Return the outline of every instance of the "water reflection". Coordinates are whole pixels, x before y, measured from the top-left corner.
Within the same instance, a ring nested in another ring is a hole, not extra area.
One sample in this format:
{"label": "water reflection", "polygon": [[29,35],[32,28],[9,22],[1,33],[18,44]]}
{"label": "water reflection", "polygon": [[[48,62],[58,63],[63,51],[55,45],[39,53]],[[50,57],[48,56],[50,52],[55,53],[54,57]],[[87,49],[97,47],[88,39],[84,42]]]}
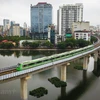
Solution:
{"label": "water reflection", "polygon": [[61,95],[63,98],[66,94],[66,87],[61,87]]}
{"label": "water reflection", "polygon": [[[76,87],[71,90],[72,91],[66,92],[67,88],[67,87],[65,88],[61,88],[61,95],[56,99],[59,100],[68,100],[66,99],[71,100],[78,100],[82,95],[83,94],[87,91],[88,91],[88,90],[92,85],[95,81],[96,80],[95,76],[93,76],[96,75],[96,76],[100,76],[100,61],[99,57],[97,62],[94,62],[94,61],[93,57],[90,57],[90,61],[88,65],[89,66],[88,70],[84,70],[82,71],[83,75],[82,80],[81,82],[80,80]],[[93,71],[94,74],[95,75],[92,74],[88,77],[86,76],[88,76],[87,73],[87,72],[92,71]]]}
{"label": "water reflection", "polygon": [[6,50],[2,50],[1,52],[0,50],[0,55],[4,56],[8,55],[6,56],[11,56],[14,52],[15,51]]}
{"label": "water reflection", "polygon": [[[42,86],[48,89],[48,95],[44,95],[46,96],[40,98],[40,99],[33,97],[29,96],[29,99],[27,100],[68,100],[88,100],[88,99],[88,97],[92,97],[91,96],[91,93],[97,94],[94,96],[97,100],[100,100],[96,97],[100,98],[99,92],[100,94],[100,88],[99,83],[100,85],[100,80],[96,80],[99,79],[93,75],[95,74],[96,75],[100,76],[100,67],[99,69],[100,63],[100,59],[96,62],[98,63],[94,63],[95,65],[93,72],[94,74],[92,74],[92,73],[85,70],[81,71],[74,69],[74,64],[72,67],[70,66],[67,71],[68,77],[67,76],[68,80],[67,79],[68,84],[67,87],[60,88],[56,88],[49,83],[47,79],[52,77],[56,76],[60,78],[60,67],[55,67],[46,71],[33,75],[32,74],[32,78],[29,80],[28,81],[28,91],[39,87]],[[6,57],[0,56],[1,59],[0,60],[1,67],[3,66],[7,66],[12,64],[13,65],[19,62],[27,60],[30,60],[35,57],[39,55],[40,54],[44,55],[48,53],[49,53],[53,54],[59,52],[57,51],[26,51],[25,49],[24,54],[26,56],[22,56],[23,52],[24,51],[10,51],[14,53],[11,53],[7,52],[7,53],[4,53],[5,51],[3,53],[3,55],[6,55],[8,53],[10,54],[13,56]],[[10,100],[14,100],[16,97],[16,100],[20,100],[20,81],[18,80],[14,80],[16,81],[13,81],[3,84],[0,85],[0,90],[11,90],[15,89],[16,91],[16,93],[12,95],[0,95],[0,100],[5,100],[9,99]],[[93,62],[91,61],[92,64],[89,65],[89,67],[93,66]],[[75,63],[79,64],[80,63],[80,59],[79,61],[75,62]],[[81,62],[83,65],[83,61],[81,58]],[[89,99],[90,100],[96,100],[93,98],[91,99]],[[29,55],[33,54],[32,55],[34,56],[27,56]],[[18,58],[14,57],[15,56],[19,57]],[[94,88],[93,86],[92,84],[94,84]],[[89,96],[87,97],[87,94]],[[1,50],[0,53],[1,55]],[[13,63],[12,61],[13,59]],[[95,81],[95,85],[94,83]],[[97,88],[99,89],[96,89]],[[86,95],[85,94],[86,92]]]}
{"label": "water reflection", "polygon": [[97,62],[94,62],[94,68],[93,72],[95,76],[99,77],[100,75],[100,58],[98,58]]}
{"label": "water reflection", "polygon": [[83,70],[83,81],[82,79],[84,86],[87,82],[87,70]]}
{"label": "water reflection", "polygon": [[88,69],[87,67],[88,72],[92,72],[94,68],[94,59],[95,58],[91,57],[87,60],[89,60],[88,63]]}
{"label": "water reflection", "polygon": [[[88,79],[87,76],[87,71],[85,70],[83,70],[83,80],[78,83],[77,86],[70,91],[66,93],[66,89],[68,88],[61,88],[61,95],[56,99],[59,100],[68,100],[66,99],[71,100],[77,100],[80,98],[78,97],[82,97],[80,96],[85,93],[88,89],[90,86],[91,88],[91,86],[95,80],[95,76],[94,78],[92,74],[91,75]],[[87,82],[87,80],[88,80],[88,81]]]}
{"label": "water reflection", "polygon": [[46,56],[50,56],[51,54],[55,54],[60,53],[65,51],[57,50],[50,50],[52,51],[48,50],[42,50],[44,51],[38,50],[1,50],[0,53],[0,55],[5,56],[11,56],[13,53],[15,57],[19,58],[21,56],[36,56],[42,54]]}

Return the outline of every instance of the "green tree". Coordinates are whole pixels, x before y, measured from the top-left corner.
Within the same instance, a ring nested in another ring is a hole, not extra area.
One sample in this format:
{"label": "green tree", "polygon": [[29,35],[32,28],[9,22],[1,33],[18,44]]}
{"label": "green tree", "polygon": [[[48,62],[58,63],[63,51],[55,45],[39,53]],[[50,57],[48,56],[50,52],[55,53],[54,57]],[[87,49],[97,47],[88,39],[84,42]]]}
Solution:
{"label": "green tree", "polygon": [[2,48],[6,49],[13,48],[15,46],[11,43],[5,42],[7,43],[2,43],[0,44],[0,48]]}
{"label": "green tree", "polygon": [[60,42],[57,44],[57,48],[60,49],[66,49],[66,43],[64,42]]}
{"label": "green tree", "polygon": [[37,48],[39,46],[39,42],[33,42],[28,45],[32,48]]}
{"label": "green tree", "polygon": [[91,43],[97,42],[97,38],[93,36],[91,36],[91,41],[90,39]]}
{"label": "green tree", "polygon": [[28,41],[24,41],[23,43],[22,41],[22,45],[25,47],[28,47],[30,43]]}
{"label": "green tree", "polygon": [[46,46],[48,48],[53,48],[53,44],[51,42],[47,41],[44,43],[43,42],[43,46]]}
{"label": "green tree", "polygon": [[77,45],[80,47],[84,47],[89,45],[92,44],[88,41],[82,39],[78,39],[77,41]]}
{"label": "green tree", "polygon": [[77,43],[75,39],[73,38],[67,38],[65,41],[67,47],[69,47],[70,45],[71,48],[76,47]]}

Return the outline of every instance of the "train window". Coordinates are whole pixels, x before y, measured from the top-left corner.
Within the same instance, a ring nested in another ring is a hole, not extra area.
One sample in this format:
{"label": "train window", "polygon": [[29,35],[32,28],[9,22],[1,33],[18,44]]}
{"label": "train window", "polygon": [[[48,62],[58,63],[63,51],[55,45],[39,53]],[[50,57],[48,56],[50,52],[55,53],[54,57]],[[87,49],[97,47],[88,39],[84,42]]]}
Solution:
{"label": "train window", "polygon": [[37,63],[42,63],[42,61],[39,61],[35,63],[39,64]]}
{"label": "train window", "polygon": [[23,65],[23,67],[29,66],[27,65]]}
{"label": "train window", "polygon": [[53,60],[51,59],[46,59],[48,60],[44,60],[44,61]]}
{"label": "train window", "polygon": [[29,64],[27,65],[29,66],[34,65],[36,63],[31,63]]}
{"label": "train window", "polygon": [[43,62],[41,61],[37,61],[39,62],[35,62],[35,64],[38,64]]}

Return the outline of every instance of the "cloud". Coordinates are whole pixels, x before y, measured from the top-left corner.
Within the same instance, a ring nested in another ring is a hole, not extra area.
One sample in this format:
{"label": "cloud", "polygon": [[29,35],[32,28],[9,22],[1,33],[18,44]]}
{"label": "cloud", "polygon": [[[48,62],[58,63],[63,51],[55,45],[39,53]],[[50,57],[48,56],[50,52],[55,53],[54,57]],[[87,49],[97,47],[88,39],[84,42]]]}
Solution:
{"label": "cloud", "polygon": [[[38,1],[37,0],[0,0],[0,23],[1,25],[3,21],[1,21],[5,18],[16,21],[16,23],[20,23],[21,25],[22,27],[24,22],[26,22],[30,27],[30,4],[35,5],[38,3]],[[83,12],[84,18],[83,16],[84,20],[88,21],[87,20],[91,22],[92,24],[96,25],[100,23],[99,18],[100,15],[99,10],[100,12],[99,0],[39,0],[39,1],[40,2],[44,2],[42,1],[49,3],[53,5],[53,23],[55,23],[56,25],[57,21],[57,11],[59,8],[59,6],[62,6],[64,4],[68,4],[83,3],[84,7],[83,11],[84,13]]]}

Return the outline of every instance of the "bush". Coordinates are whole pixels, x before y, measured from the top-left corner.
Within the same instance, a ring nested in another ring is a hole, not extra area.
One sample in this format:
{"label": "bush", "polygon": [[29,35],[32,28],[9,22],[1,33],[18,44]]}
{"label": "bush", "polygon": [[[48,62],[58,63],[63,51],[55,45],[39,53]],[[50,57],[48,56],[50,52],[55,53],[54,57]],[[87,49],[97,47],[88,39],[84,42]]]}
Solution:
{"label": "bush", "polygon": [[45,96],[43,95],[48,93],[48,89],[47,91],[44,87],[40,87],[31,91],[29,91],[29,94],[33,96],[37,96],[35,97],[40,98],[41,96]]}
{"label": "bush", "polygon": [[40,45],[39,44],[38,42],[32,42],[32,44],[31,42],[29,46],[32,48],[36,48]]}
{"label": "bush", "polygon": [[42,44],[42,46],[46,46],[48,48],[53,48],[53,44],[51,42],[47,41],[46,42]]}
{"label": "bush", "polygon": [[7,43],[2,43],[0,44],[0,48],[6,49],[13,48],[15,46],[11,43],[5,42]]}
{"label": "bush", "polygon": [[57,48],[60,49],[66,49],[66,43],[65,42],[61,42],[57,44]]}
{"label": "bush", "polygon": [[77,65],[73,68],[80,70],[83,70],[83,66],[79,65]]}
{"label": "bush", "polygon": [[53,77],[53,78],[47,80],[50,81],[53,85],[54,83],[55,87],[63,87],[67,86],[67,83],[63,81],[62,81],[58,78],[57,77]]}

